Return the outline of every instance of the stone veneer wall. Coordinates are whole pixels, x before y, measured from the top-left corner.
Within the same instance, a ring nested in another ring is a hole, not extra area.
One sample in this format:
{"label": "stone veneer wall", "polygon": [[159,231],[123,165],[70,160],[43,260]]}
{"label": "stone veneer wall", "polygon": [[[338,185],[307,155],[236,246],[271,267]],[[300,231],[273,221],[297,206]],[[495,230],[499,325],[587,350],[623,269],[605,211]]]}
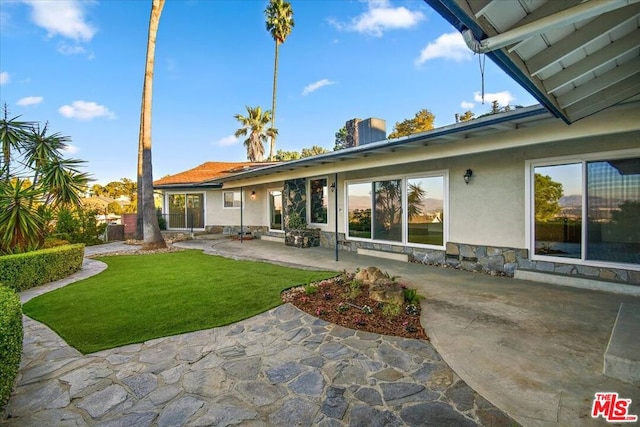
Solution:
{"label": "stone veneer wall", "polygon": [[283,192],[284,216],[283,220],[285,229],[289,228],[289,217],[292,212],[298,213],[301,218],[306,219],[306,183],[305,179],[296,179],[294,180],[285,181]]}
{"label": "stone veneer wall", "polygon": [[[439,250],[370,242],[345,240],[345,233],[338,233],[338,247],[342,250],[356,252],[358,248],[405,254],[409,255],[409,261],[431,265],[445,265],[470,271],[475,271],[498,275],[513,276],[516,269],[530,270],[560,274],[570,276],[572,275],[600,280],[609,280],[634,285],[640,285],[640,271],[611,268],[586,266],[545,261],[534,261],[529,259],[529,251],[525,249],[460,244],[451,242],[447,243],[445,251]],[[335,248],[335,233],[327,232],[321,232],[320,243],[322,247]]]}

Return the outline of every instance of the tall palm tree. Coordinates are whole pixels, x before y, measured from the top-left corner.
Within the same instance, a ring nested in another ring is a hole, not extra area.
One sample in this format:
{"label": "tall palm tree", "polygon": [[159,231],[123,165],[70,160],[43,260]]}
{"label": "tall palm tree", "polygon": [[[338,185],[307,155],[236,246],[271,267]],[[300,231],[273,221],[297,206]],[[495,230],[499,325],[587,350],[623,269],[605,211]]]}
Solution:
{"label": "tall palm tree", "polygon": [[16,120],[21,116],[10,118],[7,104],[5,103],[3,107],[3,115],[0,119],[0,141],[2,152],[2,161],[0,169],[0,175],[4,175],[7,180],[10,176],[11,151],[15,150],[20,151],[25,140],[27,131],[33,124],[33,122],[24,122]]}
{"label": "tall palm tree", "polygon": [[152,0],[149,28],[141,111],[141,116],[138,155],[138,218],[142,217],[142,230],[143,243],[142,250],[165,248],[166,244],[160,230],[154,202],[153,189],[151,127],[152,107],[152,92],[156,39],[161,13],[166,0]]}
{"label": "tall palm tree", "polygon": [[[271,108],[272,116],[271,127],[275,129],[276,97],[279,49],[279,45],[283,43],[290,34],[293,27],[294,27],[293,10],[290,3],[285,0],[270,0],[269,4],[265,10],[266,20],[266,28],[272,36],[275,42],[274,78],[273,83],[272,110]],[[275,134],[271,139],[269,157],[270,162],[274,160]]]}
{"label": "tall palm tree", "polygon": [[264,144],[268,138],[274,139],[277,134],[277,130],[272,127],[264,128],[272,119],[271,111],[267,110],[263,112],[260,106],[254,108],[246,106],[248,114],[246,117],[239,114],[233,116],[242,124],[242,128],[236,130],[235,137],[250,135],[244,142],[247,152],[247,159],[252,162],[258,162],[263,160],[264,154]]}

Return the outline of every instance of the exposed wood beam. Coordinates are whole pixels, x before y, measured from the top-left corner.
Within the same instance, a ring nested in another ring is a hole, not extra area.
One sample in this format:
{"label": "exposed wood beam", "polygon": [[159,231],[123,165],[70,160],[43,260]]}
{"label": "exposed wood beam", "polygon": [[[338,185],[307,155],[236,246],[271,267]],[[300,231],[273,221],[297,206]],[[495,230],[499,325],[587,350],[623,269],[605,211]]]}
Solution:
{"label": "exposed wood beam", "polygon": [[615,60],[640,46],[640,28],[622,38],[604,47],[593,54],[578,62],[568,67],[556,74],[543,81],[548,94],[554,92],[571,83],[575,80],[591,72],[597,68],[605,64]]}
{"label": "exposed wood beam", "polygon": [[608,36],[608,33],[627,23],[631,20],[635,20],[640,14],[640,4],[634,4],[602,15],[569,35],[526,61],[529,71],[532,76],[536,75],[543,71],[577,50],[583,48],[590,43],[599,37]]}
{"label": "exposed wood beam", "polygon": [[639,73],[640,73],[640,56],[601,75],[580,86],[569,92],[558,97],[558,102],[562,108],[566,108],[590,96],[594,93],[601,91]]}
{"label": "exposed wood beam", "polygon": [[590,97],[579,102],[566,109],[567,114],[574,120],[577,120],[605,109],[632,97],[640,94],[640,88],[637,82],[637,78],[631,77],[619,83],[604,90],[595,93]]}

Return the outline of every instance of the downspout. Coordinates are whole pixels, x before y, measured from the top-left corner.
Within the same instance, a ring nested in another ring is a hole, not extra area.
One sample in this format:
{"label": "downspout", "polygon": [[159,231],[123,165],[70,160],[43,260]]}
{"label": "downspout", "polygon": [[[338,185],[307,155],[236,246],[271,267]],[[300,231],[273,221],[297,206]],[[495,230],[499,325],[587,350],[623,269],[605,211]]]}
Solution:
{"label": "downspout", "polygon": [[564,27],[581,21],[587,19],[636,3],[640,0],[615,0],[613,1],[589,1],[556,13],[538,20],[506,31],[500,34],[480,40],[477,40],[471,30],[467,29],[462,32],[463,38],[469,49],[476,53],[488,53],[522,41],[541,34],[551,29]]}
{"label": "downspout", "polygon": [[334,195],[335,193],[334,202],[335,216],[334,220],[335,224],[335,262],[339,261],[339,257],[338,234],[338,210],[339,212],[338,205],[338,174],[336,171],[334,179]]}

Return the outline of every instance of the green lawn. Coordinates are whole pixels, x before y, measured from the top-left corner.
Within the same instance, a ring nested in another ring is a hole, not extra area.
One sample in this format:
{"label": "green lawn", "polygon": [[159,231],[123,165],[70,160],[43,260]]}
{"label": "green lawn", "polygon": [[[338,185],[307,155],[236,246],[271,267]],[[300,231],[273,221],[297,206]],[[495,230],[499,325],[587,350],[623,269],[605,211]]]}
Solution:
{"label": "green lawn", "polygon": [[315,280],[331,277],[337,273],[296,269],[257,262],[232,260],[204,254],[200,251],[183,251],[159,254],[114,256],[98,258],[109,265],[105,271],[95,276],[34,298],[22,307],[25,314],[49,326],[71,345],[85,354],[160,337],[231,324],[263,312],[281,304],[280,293],[283,289]]}

